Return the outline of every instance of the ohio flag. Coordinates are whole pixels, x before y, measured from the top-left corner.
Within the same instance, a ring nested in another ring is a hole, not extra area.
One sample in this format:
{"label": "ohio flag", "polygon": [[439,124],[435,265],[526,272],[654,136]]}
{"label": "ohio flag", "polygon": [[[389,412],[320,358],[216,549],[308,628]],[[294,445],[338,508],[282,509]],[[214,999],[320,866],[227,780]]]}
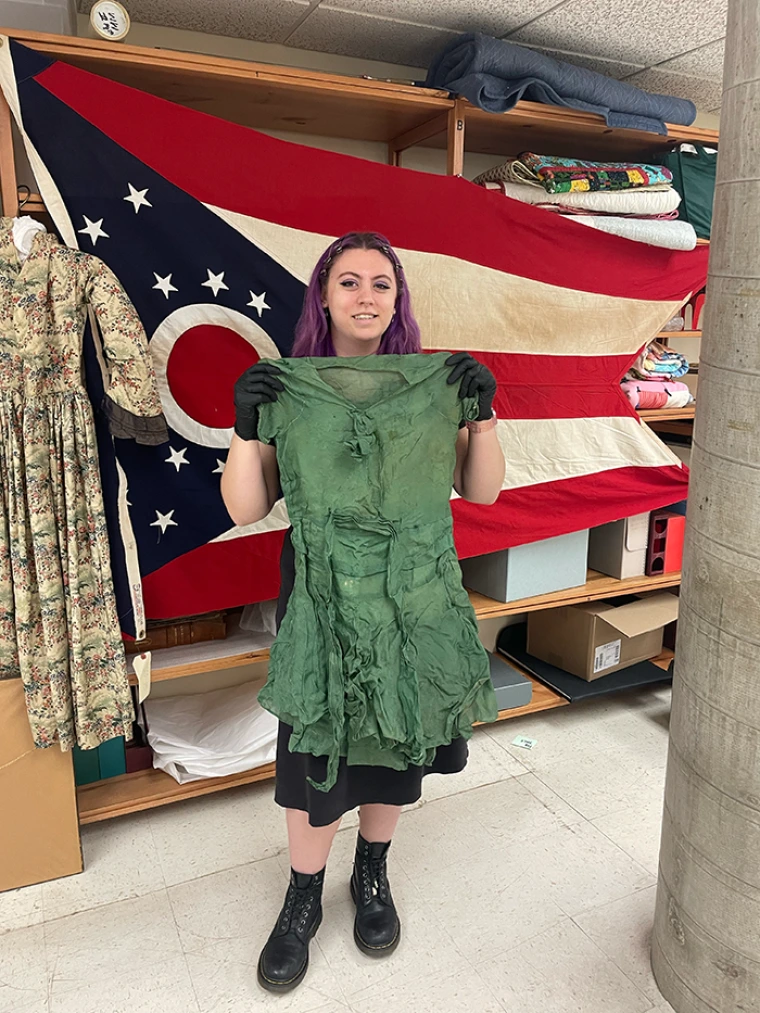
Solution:
{"label": "ohio flag", "polygon": [[469,350],[492,369],[498,380],[499,435],[508,461],[504,490],[493,508],[453,501],[457,547],[462,558],[553,536],[674,503],[686,496],[687,471],[637,416],[619,389],[619,380],[644,345],[706,279],[707,249],[678,254],[601,233],[454,178],[406,170],[284,142],[106,80],[5,39],[0,54],[0,83],[23,135],[42,195],[65,242],[101,257],[118,275],[147,329],[171,439],[167,446],[147,447],[101,435],[101,461],[112,534],[115,579],[124,630],[132,628],[131,606],[141,583],[148,618],[173,618],[270,598],[278,593],[278,555],[288,517],[279,506],[265,522],[247,529],[234,528],[222,502],[219,489],[234,421],[232,391],[235,378],[258,358],[288,355],[308,276],[319,254],[333,238],[350,230],[383,231],[401,254],[426,350]]}

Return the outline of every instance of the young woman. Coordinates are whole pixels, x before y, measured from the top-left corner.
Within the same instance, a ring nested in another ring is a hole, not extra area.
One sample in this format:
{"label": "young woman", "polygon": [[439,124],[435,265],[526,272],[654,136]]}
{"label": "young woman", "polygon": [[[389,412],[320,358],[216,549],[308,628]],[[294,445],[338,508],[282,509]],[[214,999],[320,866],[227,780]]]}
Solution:
{"label": "young woman", "polygon": [[[326,758],[289,750],[293,728],[281,721],[279,729],[275,801],[285,809],[292,871],[284,906],[259,960],[258,982],[269,991],[287,991],[301,982],[308,968],[308,947],[322,920],[321,895],[326,861],[343,813],[360,808],[360,826],[351,889],[356,906],[354,937],[360,950],[377,957],[393,952],[400,939],[400,924],[387,879],[386,857],[402,807],[419,800],[423,776],[429,772],[452,773],[462,770],[467,762],[467,742],[461,737],[437,748],[431,764],[399,770],[386,766],[350,765],[341,757],[334,785],[325,791]],[[296,329],[292,357],[352,357],[421,352],[420,338],[402,265],[385,237],[372,233],[351,233],[332,243],[318,261],[306,292],[303,311]],[[244,525],[264,519],[282,493],[275,446],[259,441],[260,407],[276,401],[285,389],[285,373],[271,361],[261,361],[242,375],[235,386],[236,426],[222,481],[222,495],[235,524]],[[457,353],[446,360],[449,384],[459,384],[459,399],[476,399],[477,418],[462,424],[456,440],[453,486],[464,499],[481,504],[494,503],[503,484],[505,465],[496,434],[492,402],[497,386],[492,373],[467,353]],[[278,609],[278,629],[296,580],[295,554],[289,532],[281,555],[282,587]]]}

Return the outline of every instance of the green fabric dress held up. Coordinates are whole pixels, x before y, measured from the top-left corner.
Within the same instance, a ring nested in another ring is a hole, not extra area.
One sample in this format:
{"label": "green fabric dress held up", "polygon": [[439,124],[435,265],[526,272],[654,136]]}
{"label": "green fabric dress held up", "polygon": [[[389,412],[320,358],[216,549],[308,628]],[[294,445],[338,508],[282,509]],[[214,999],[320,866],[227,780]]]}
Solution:
{"label": "green fabric dress held up", "polygon": [[327,792],[335,783],[340,756],[350,765],[382,766],[398,770],[431,763],[437,747],[472,735],[473,721],[493,721],[498,713],[486,654],[479,640],[475,616],[462,582],[454,546],[450,502],[459,422],[477,415],[476,399],[459,400],[444,354],[278,359],[285,390],[276,402],[259,408],[259,440],[276,445],[281,484],[292,525],[296,564],[295,584],[271,657],[268,680],[260,695],[260,704],[293,727],[289,750],[328,758],[326,781],[312,786]]}

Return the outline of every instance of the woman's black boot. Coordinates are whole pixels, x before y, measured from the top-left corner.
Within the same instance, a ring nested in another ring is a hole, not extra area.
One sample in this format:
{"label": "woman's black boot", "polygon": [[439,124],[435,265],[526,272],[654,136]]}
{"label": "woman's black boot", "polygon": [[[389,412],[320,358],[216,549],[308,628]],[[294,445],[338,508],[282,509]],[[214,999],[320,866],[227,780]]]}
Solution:
{"label": "woman's black boot", "polygon": [[361,951],[372,956],[384,956],[393,952],[399,943],[401,932],[400,922],[394,905],[387,877],[387,854],[391,843],[368,843],[359,833],[357,844],[353,874],[351,880],[351,894],[356,906],[354,933],[355,942]]}
{"label": "woman's black boot", "polygon": [[309,960],[309,944],[323,920],[321,900],[325,869],[312,875],[291,871],[291,878],[285,901],[277,922],[261,954],[258,965],[258,981],[263,988],[275,992],[287,992],[299,985],[307,972]]}

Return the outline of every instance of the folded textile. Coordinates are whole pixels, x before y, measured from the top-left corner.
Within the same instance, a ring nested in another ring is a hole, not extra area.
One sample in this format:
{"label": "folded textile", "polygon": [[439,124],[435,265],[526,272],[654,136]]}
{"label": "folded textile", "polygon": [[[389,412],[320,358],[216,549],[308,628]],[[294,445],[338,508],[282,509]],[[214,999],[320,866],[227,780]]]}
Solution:
{"label": "folded textile", "polygon": [[696,232],[689,223],[678,221],[639,220],[634,218],[585,216],[573,218],[577,223],[638,242],[667,249],[686,251],[695,249],[697,242]]}
{"label": "folded textile", "polygon": [[685,356],[671,350],[657,342],[652,342],[639,356],[628,370],[625,379],[639,380],[672,379],[685,375],[689,369],[689,363]]}
{"label": "folded textile", "polygon": [[677,381],[667,382],[660,382],[641,380],[625,380],[620,383],[622,389],[634,408],[639,409],[680,408],[685,407],[692,402],[693,398],[691,393],[686,385]]}
{"label": "folded textile", "polygon": [[621,163],[597,162],[524,152],[511,165],[509,170],[517,179],[524,175],[526,182],[534,181],[543,186],[547,193],[566,193],[596,191],[616,191],[672,184],[672,173],[664,167],[645,163]]}
{"label": "folded textile", "polygon": [[607,125],[667,134],[666,122],[690,125],[696,117],[696,107],[692,102],[670,96],[652,94],[602,74],[553,59],[533,50],[477,33],[467,33],[456,38],[439,53],[430,66],[425,83],[427,87],[444,89],[466,97],[472,103],[489,112],[502,113],[512,109],[520,99],[524,99],[583,110],[603,116]]}
{"label": "folded textile", "polygon": [[507,197],[529,204],[550,208],[555,206],[564,213],[582,214],[599,213],[646,218],[676,213],[681,200],[680,194],[672,187],[635,189],[624,191],[581,192],[561,194],[549,194],[544,189],[529,184],[490,177],[504,167],[500,166],[475,178],[473,182],[490,189],[499,190]]}

